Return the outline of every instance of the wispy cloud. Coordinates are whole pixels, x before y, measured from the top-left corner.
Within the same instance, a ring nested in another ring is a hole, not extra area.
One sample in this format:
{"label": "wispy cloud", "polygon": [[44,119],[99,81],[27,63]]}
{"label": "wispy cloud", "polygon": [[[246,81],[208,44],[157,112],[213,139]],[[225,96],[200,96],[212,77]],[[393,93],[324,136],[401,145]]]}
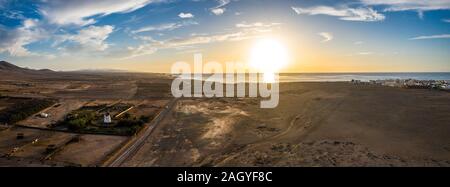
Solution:
{"label": "wispy cloud", "polygon": [[356,41],[352,44],[357,45],[361,45],[365,43],[362,41]]}
{"label": "wispy cloud", "polygon": [[450,23],[450,19],[444,19],[441,21],[448,23]]}
{"label": "wispy cloud", "polygon": [[145,45],[140,45],[136,47],[128,47],[127,50],[128,55],[127,53],[126,55],[119,58],[121,60],[134,58],[139,56],[148,55],[155,53],[157,50],[158,49],[154,47],[151,45],[147,44]]}
{"label": "wispy cloud", "polygon": [[365,52],[360,52],[356,54],[358,55],[372,55],[375,53],[373,52],[367,51]]}
{"label": "wispy cloud", "polygon": [[361,0],[362,3],[366,5],[382,5],[387,6],[384,11],[402,11],[409,10],[424,11],[439,10],[443,10],[450,9],[450,0]]}
{"label": "wispy cloud", "polygon": [[136,37],[140,40],[147,42],[143,44],[136,47],[128,47],[128,55],[125,55],[124,59],[137,57],[139,56],[152,54],[161,49],[191,49],[196,46],[207,44],[222,42],[227,42],[240,41],[260,37],[267,31],[256,28],[243,28],[239,31],[232,31],[224,33],[206,34],[192,34],[191,36],[182,38],[173,38],[165,40],[159,41],[154,39],[150,37]]}
{"label": "wispy cloud", "polygon": [[106,25],[102,26],[90,26],[81,30],[76,34],[70,34],[58,36],[53,46],[58,46],[65,42],[69,42],[69,43],[58,48],[59,49],[72,52],[76,52],[81,51],[85,52],[98,51],[102,51],[106,50],[109,46],[105,41],[114,30],[114,27],[110,25]]}
{"label": "wispy cloud", "polygon": [[160,43],[161,45],[158,47],[167,48],[174,48],[190,46],[202,44],[212,43],[216,42],[233,41],[239,41],[255,37],[257,33],[245,32],[242,31],[238,32],[233,32],[220,34],[204,35],[199,35],[187,38],[176,38],[165,41]]}
{"label": "wispy cloud", "polygon": [[387,7],[383,10],[386,11],[416,11],[418,12],[418,16],[422,19],[424,15],[424,12],[428,11],[439,10],[450,10],[450,0],[361,0],[362,3],[369,6],[376,5],[381,5]]}
{"label": "wispy cloud", "polygon": [[127,20],[122,23],[124,24],[132,24],[140,22],[143,20],[144,16],[138,16],[134,15],[132,16]]}
{"label": "wispy cloud", "polygon": [[183,21],[185,22],[173,23],[168,23],[157,25],[144,27],[136,30],[132,31],[133,34],[135,34],[143,32],[158,31],[169,31],[177,29],[182,27],[199,24],[197,22],[193,21]]}
{"label": "wispy cloud", "polygon": [[[4,17],[9,19],[24,20],[27,18],[24,16],[22,11],[12,10],[4,9],[3,9],[1,14],[0,12],[0,15]],[[1,6],[0,8],[2,8]]]}
{"label": "wispy cloud", "polygon": [[443,34],[439,35],[435,35],[421,36],[411,38],[408,40],[416,40],[431,39],[448,39],[450,38],[450,34]]}
{"label": "wispy cloud", "polygon": [[325,15],[339,17],[339,19],[349,21],[364,21],[366,22],[381,21],[385,19],[384,15],[379,13],[371,8],[359,7],[361,8],[350,8],[345,6],[341,7],[321,6],[317,6],[315,7],[310,7],[306,8],[300,7],[292,7],[292,8],[297,14],[302,15]]}
{"label": "wispy cloud", "polygon": [[378,54],[370,51],[363,51],[359,52],[351,53],[344,56],[350,57],[365,56],[372,55],[376,55]]}
{"label": "wispy cloud", "polygon": [[213,14],[218,15],[222,15],[226,10],[227,9],[223,6],[225,6],[231,2],[230,0],[218,0],[216,1],[220,4],[219,5],[215,7],[210,9]]}
{"label": "wispy cloud", "polygon": [[332,33],[326,32],[321,32],[317,34],[319,35],[324,38],[323,39],[321,42],[328,42],[332,40],[333,38],[333,37]]}
{"label": "wispy cloud", "polygon": [[53,0],[51,1],[46,1],[47,3],[41,6],[39,10],[42,15],[51,23],[61,25],[89,25],[94,23],[97,21],[92,16],[104,16],[109,15],[115,13],[125,13],[133,11],[143,7],[150,3],[164,1],[162,0],[135,0],[131,1],[115,0],[98,0],[94,1],[90,0]]}
{"label": "wispy cloud", "polygon": [[185,19],[190,18],[194,18],[194,15],[191,13],[185,13],[181,12],[178,16],[181,18]]}
{"label": "wispy cloud", "polygon": [[39,54],[31,52],[25,47],[27,45],[48,37],[48,33],[43,29],[39,27],[39,21],[35,19],[25,19],[20,27],[15,29],[7,29],[0,26],[0,53],[4,52],[8,52],[12,56],[20,57],[29,56],[39,56]]}
{"label": "wispy cloud", "polygon": [[279,25],[281,25],[281,23],[266,23],[258,22],[250,23],[242,22],[235,25],[238,28],[244,28],[265,27],[271,27]]}

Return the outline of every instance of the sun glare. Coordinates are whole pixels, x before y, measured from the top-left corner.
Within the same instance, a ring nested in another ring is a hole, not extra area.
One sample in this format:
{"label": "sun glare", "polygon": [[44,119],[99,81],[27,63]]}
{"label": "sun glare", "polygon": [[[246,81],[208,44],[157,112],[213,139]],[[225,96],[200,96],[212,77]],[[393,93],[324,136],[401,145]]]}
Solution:
{"label": "sun glare", "polygon": [[264,73],[264,82],[274,82],[275,78],[274,73],[277,73],[282,68],[287,65],[288,59],[287,51],[283,44],[278,40],[271,38],[266,38],[257,41],[252,48],[250,56],[250,66],[259,72]]}

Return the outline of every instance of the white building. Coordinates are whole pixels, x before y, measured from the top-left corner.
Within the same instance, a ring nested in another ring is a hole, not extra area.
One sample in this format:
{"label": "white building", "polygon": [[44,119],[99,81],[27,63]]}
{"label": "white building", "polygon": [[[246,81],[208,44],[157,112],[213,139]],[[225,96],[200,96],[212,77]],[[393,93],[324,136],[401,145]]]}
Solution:
{"label": "white building", "polygon": [[49,114],[47,113],[41,113],[38,115],[42,118],[48,118],[49,116]]}
{"label": "white building", "polygon": [[102,121],[106,124],[110,124],[112,122],[111,117],[109,113],[105,113],[107,114],[104,114],[104,121]]}

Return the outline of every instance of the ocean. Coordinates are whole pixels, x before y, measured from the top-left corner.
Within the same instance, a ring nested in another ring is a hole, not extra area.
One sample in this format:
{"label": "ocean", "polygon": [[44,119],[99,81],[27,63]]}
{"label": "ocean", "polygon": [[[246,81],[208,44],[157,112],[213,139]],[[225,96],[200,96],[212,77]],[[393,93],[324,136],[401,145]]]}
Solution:
{"label": "ocean", "polygon": [[[359,80],[367,82],[371,80],[377,80],[400,79],[405,79],[428,80],[441,80],[450,81],[450,72],[441,72],[437,73],[283,73],[279,74],[279,82],[339,82],[355,80]],[[212,81],[216,81],[220,82],[224,81],[227,82],[224,76],[223,80],[218,80],[214,77],[210,77],[211,74],[203,74],[203,80]],[[195,79],[194,77],[178,75],[184,79]]]}
{"label": "ocean", "polygon": [[351,81],[352,79],[357,80],[365,81],[376,80],[401,79],[431,80],[443,80],[450,81],[450,72],[441,72],[437,73],[290,73],[280,74],[279,78],[280,82],[330,82]]}

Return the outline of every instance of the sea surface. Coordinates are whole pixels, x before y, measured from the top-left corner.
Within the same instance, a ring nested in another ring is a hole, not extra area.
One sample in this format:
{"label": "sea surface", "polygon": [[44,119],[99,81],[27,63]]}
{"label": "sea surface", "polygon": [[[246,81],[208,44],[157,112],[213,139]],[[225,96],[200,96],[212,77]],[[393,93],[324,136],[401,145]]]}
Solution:
{"label": "sea surface", "polygon": [[443,80],[450,81],[450,72],[446,72],[442,73],[440,72],[438,73],[298,73],[280,74],[279,77],[280,82],[330,82],[351,81],[352,79],[357,80],[365,81],[376,80],[401,79],[431,80]]}
{"label": "sea surface", "polygon": [[[428,80],[441,80],[450,81],[450,72],[428,73],[429,72],[425,73],[281,73],[278,78],[279,82],[339,82],[355,80],[359,80],[367,82],[371,80],[378,80],[401,79],[405,79]],[[229,83],[224,76],[222,80],[218,80],[217,77],[213,77],[209,74],[204,74],[202,79],[208,81],[226,82]],[[184,79],[197,79],[194,77],[180,75]],[[248,82],[248,77],[246,81]]]}

